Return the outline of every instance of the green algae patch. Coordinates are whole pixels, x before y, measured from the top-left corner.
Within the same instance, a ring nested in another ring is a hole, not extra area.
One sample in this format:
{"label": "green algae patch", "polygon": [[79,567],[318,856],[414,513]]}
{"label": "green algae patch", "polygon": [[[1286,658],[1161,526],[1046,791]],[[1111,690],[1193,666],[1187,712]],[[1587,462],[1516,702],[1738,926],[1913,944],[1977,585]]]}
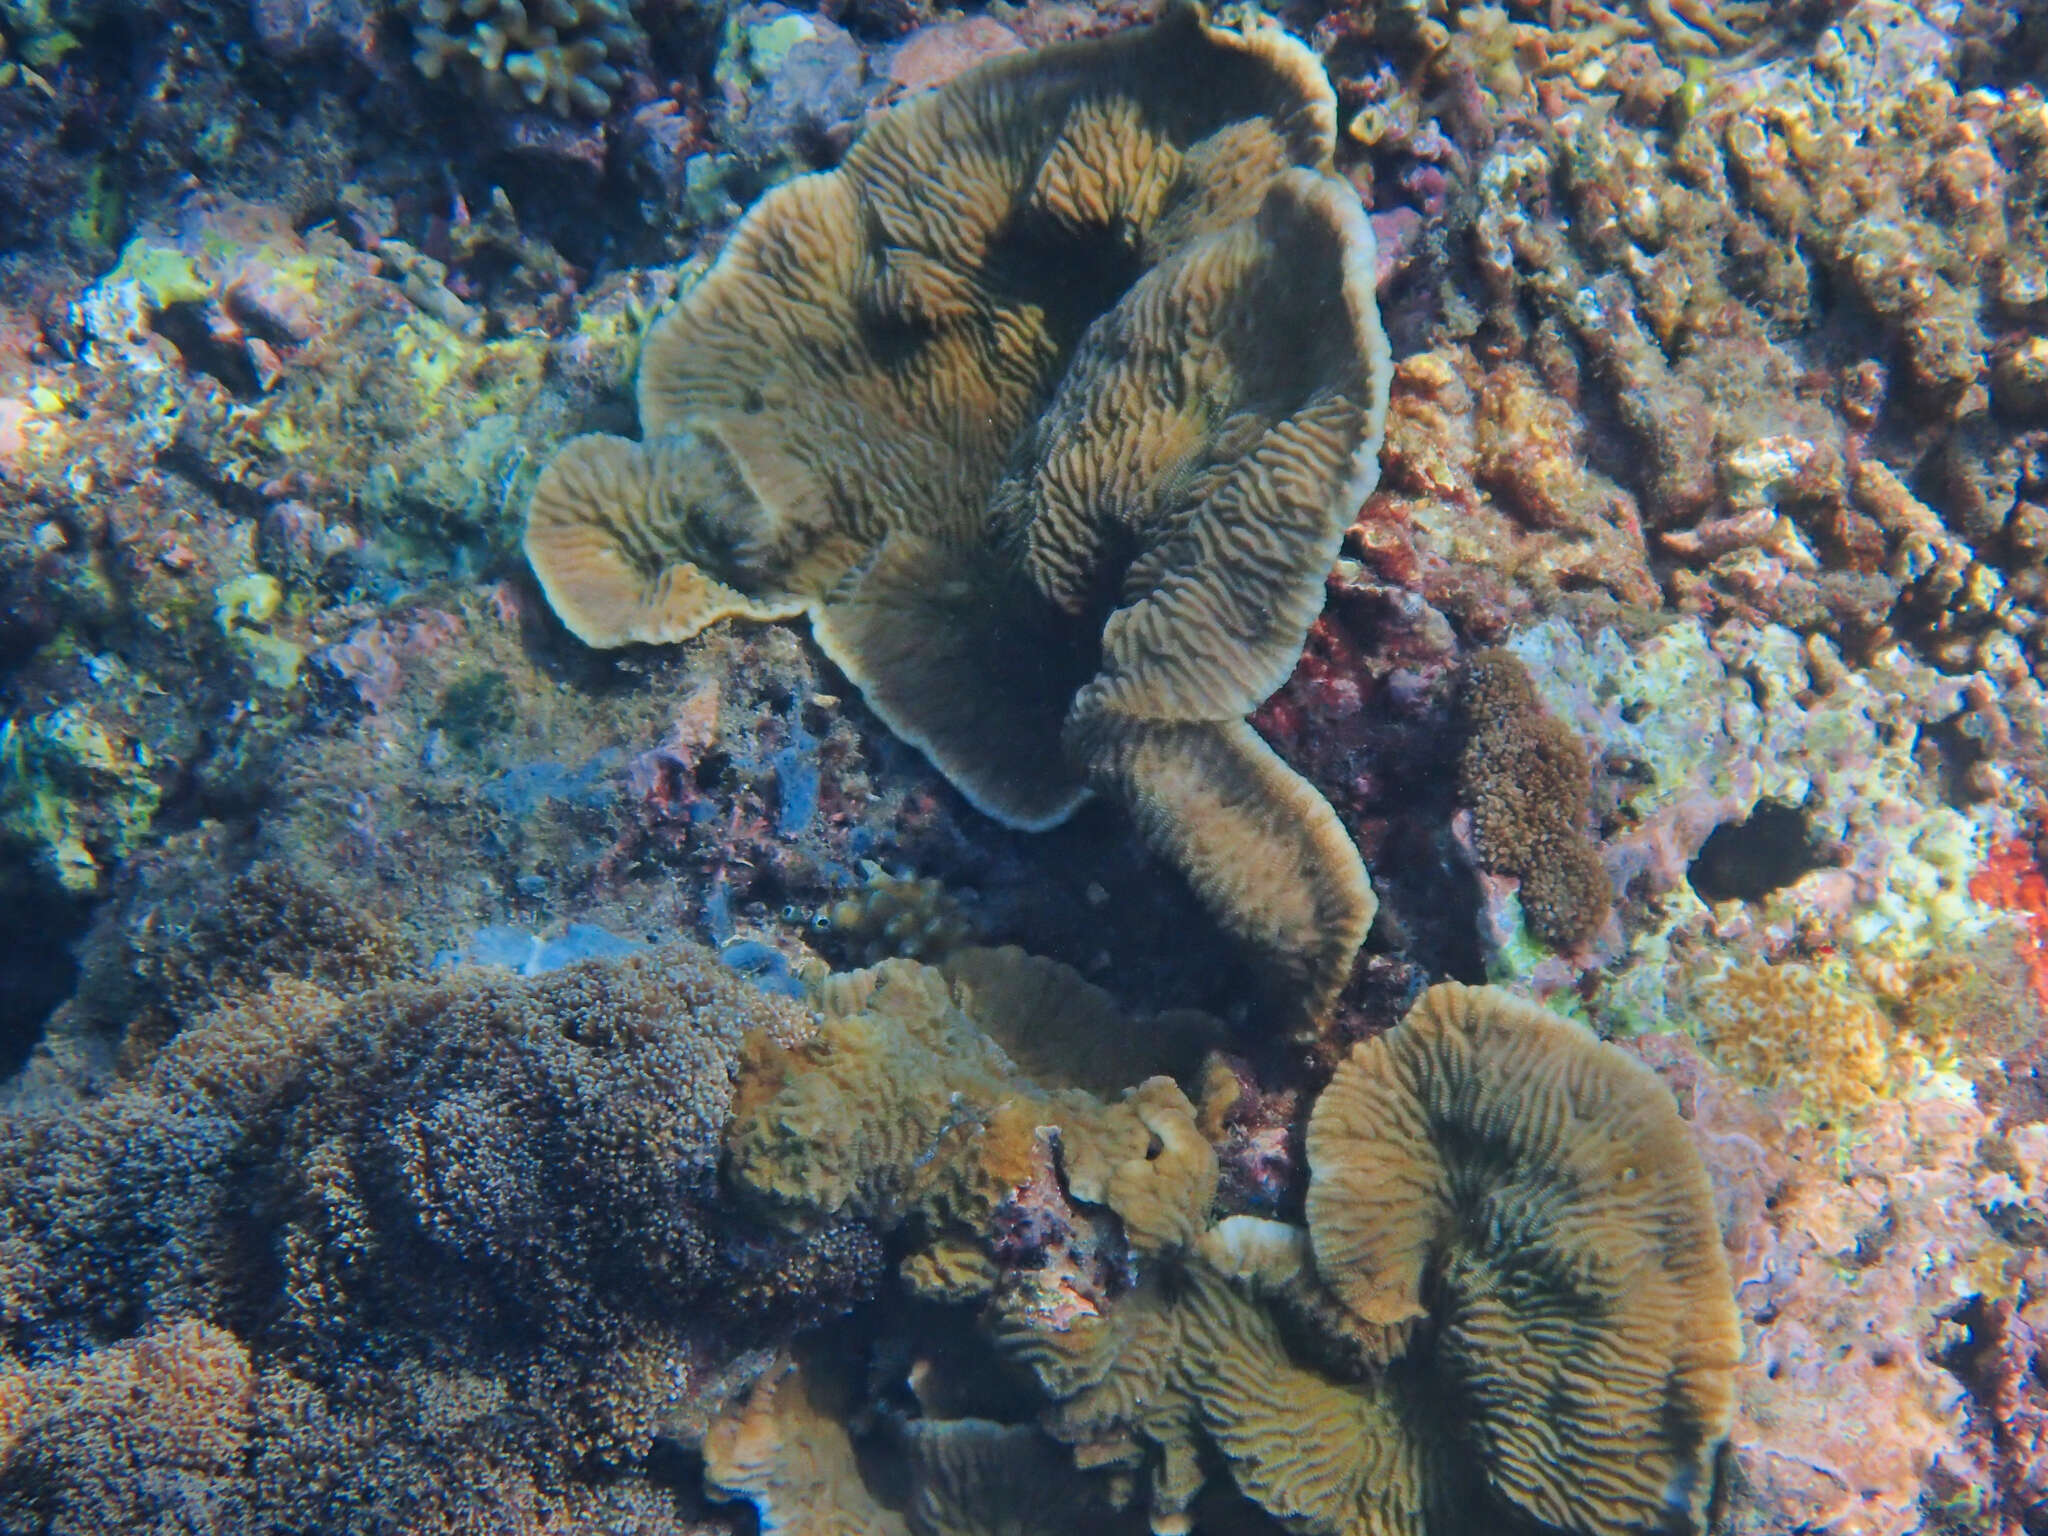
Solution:
{"label": "green algae patch", "polygon": [[73,703],[51,712],[0,725],[0,841],[22,846],[46,866],[63,890],[86,896],[99,890],[107,865],[129,855],[147,833],[161,804],[162,790],[150,773],[154,757],[142,743],[119,740],[100,724],[83,704]]}

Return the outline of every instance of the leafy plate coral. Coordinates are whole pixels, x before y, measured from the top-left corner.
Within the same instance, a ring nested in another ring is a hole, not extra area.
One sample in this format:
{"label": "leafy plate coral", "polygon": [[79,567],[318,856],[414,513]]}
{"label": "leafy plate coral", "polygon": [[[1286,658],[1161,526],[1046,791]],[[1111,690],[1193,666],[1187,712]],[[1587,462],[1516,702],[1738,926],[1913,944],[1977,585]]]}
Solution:
{"label": "leafy plate coral", "polygon": [[1057,824],[1095,787],[1116,793],[1221,918],[1313,1012],[1340,988],[1375,907],[1360,859],[1330,807],[1256,739],[1243,717],[1289,675],[1345,524],[1374,481],[1390,366],[1375,307],[1373,240],[1355,192],[1329,174],[1335,101],[1311,54],[1276,31],[1225,32],[1184,7],[1143,31],[996,61],[883,118],[837,170],[780,187],[751,212],[711,274],[647,339],[638,384],[644,443],[592,435],[571,442],[535,488],[525,546],[556,613],[588,644],[678,640],[722,618],[811,616],[815,637],[894,731],[922,748],[980,809],[1021,828]]}

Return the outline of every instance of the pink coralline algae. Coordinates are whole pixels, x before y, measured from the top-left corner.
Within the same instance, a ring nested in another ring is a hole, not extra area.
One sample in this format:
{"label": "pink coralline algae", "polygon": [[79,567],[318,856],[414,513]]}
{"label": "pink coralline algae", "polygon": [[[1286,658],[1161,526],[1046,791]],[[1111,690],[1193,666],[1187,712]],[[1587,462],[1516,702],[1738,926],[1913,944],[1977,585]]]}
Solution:
{"label": "pink coralline algae", "polygon": [[2030,1461],[2044,1422],[2024,1306],[2045,1279],[2033,1235],[2047,1210],[2048,1137],[2037,1124],[2010,1136],[1965,1094],[1883,1103],[1848,1137],[1786,1127],[1785,1106],[1731,1083],[1680,1039],[1653,1036],[1637,1049],[1670,1083],[1691,1120],[1719,1202],[1745,1335],[1732,1449],[1736,1532],[1828,1530],[1867,1536],[1909,1536],[1946,1511],[1977,1509],[1993,1529],[2016,1531],[2048,1480],[2048,1464]]}
{"label": "pink coralline algae", "polygon": [[405,619],[376,620],[359,627],[346,638],[319,651],[311,658],[315,667],[348,686],[360,702],[373,710],[388,709],[400,690],[404,664],[461,640],[463,624],[454,614],[431,609]]}

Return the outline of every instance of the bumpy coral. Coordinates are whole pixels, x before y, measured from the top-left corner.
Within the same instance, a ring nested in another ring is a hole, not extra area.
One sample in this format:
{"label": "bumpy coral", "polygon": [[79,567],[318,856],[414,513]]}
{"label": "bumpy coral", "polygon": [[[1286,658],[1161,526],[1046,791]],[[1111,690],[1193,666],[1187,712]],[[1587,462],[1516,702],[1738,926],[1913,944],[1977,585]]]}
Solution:
{"label": "bumpy coral", "polygon": [[981,808],[1014,825],[1041,829],[1065,818],[1094,784],[1129,802],[1147,839],[1176,859],[1211,909],[1315,1012],[1340,988],[1374,908],[1360,860],[1331,809],[1253,736],[1241,717],[1284,680],[1313,617],[1344,524],[1373,481],[1389,368],[1373,296],[1372,236],[1352,190],[1328,175],[1335,104],[1313,57],[1276,31],[1221,32],[1183,7],[1155,27],[1107,41],[999,60],[897,110],[859,141],[841,170],[779,188],[752,213],[712,273],[647,339],[638,388],[645,444],[592,435],[565,448],[535,488],[525,546],[557,613],[589,644],[680,639],[721,618],[811,615],[815,638],[896,733],[917,745]]}
{"label": "bumpy coral", "polygon": [[[89,1342],[195,1317],[234,1333],[265,1380],[272,1423],[219,1476],[264,1528],[358,1530],[362,1516],[334,1514],[331,1465],[358,1465],[363,1509],[384,1520],[432,1487],[437,1457],[475,1458],[476,1475],[436,1494],[418,1529],[449,1529],[594,1456],[625,1468],[643,1461],[665,1406],[755,1330],[810,1323],[859,1299],[877,1275],[879,1249],[833,1225],[794,1243],[713,1208],[719,1142],[743,1035],[758,1027],[792,1040],[811,1026],[803,1010],[755,990],[703,952],[683,947],[524,981],[465,973],[438,984],[393,983],[347,998],[286,978],[185,1029],[140,1070],[89,1103],[54,1089],[18,1097],[0,1125],[18,1152],[0,1176],[0,1348],[60,1360]],[[82,1484],[60,1464],[25,1462],[18,1447],[7,1467],[21,1498],[62,1499]],[[422,1409],[413,1396],[456,1391],[499,1401],[532,1394],[515,1434],[497,1407]],[[194,1455],[182,1435],[146,1455]],[[449,1372],[437,1387],[407,1376]]]}
{"label": "bumpy coral", "polygon": [[1492,650],[1476,653],[1466,664],[1461,698],[1468,734],[1459,765],[1460,797],[1473,811],[1477,852],[1487,867],[1520,879],[1522,904],[1530,930],[1545,942],[1565,949],[1587,940],[1606,918],[1612,904],[1613,886],[1588,830],[1591,771],[1585,750],[1568,726],[1545,711],[1521,662],[1508,651]]}
{"label": "bumpy coral", "polygon": [[[900,961],[829,979],[820,993],[825,1022],[817,1036],[792,1047],[767,1037],[753,1043],[728,1136],[727,1176],[741,1191],[799,1228],[855,1214],[891,1228],[912,1224],[931,1242],[909,1270],[936,1291],[984,1291],[995,1275],[983,1251],[997,1209],[1031,1183],[1043,1158],[1042,1134],[1054,1132],[1075,1194],[1130,1212],[1134,1241],[1169,1241],[1184,1218],[1149,1200],[1126,1166],[1162,1136],[1161,1157],[1207,1160],[1209,1187],[1214,1188],[1215,1159],[1191,1125],[1192,1107],[1161,1068],[1193,1069],[1197,1050],[1178,1015],[1133,1027],[1100,992],[1063,967],[1010,950],[968,950],[943,972]],[[1127,1101],[1107,1106],[1080,1083],[1110,1092],[1145,1079]],[[1022,1070],[1005,1043],[1039,1070],[1036,1081]]]}
{"label": "bumpy coral", "polygon": [[514,110],[543,106],[561,116],[604,117],[623,79],[618,66],[644,45],[644,38],[624,0],[537,0],[531,8],[514,0],[409,0],[415,44],[414,63],[423,76],[435,80],[450,70],[478,98]]}
{"label": "bumpy coral", "polygon": [[976,931],[972,917],[941,881],[893,876],[869,860],[860,889],[830,904],[813,923],[835,945],[850,951],[856,963],[871,964],[894,957],[934,962],[971,941]]}

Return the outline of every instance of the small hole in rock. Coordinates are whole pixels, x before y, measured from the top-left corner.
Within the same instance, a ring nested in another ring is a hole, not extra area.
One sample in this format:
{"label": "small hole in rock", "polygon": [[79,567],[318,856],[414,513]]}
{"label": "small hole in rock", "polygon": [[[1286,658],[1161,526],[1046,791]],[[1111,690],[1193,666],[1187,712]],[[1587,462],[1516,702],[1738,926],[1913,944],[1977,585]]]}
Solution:
{"label": "small hole in rock", "polygon": [[1803,810],[1783,802],[1761,802],[1746,821],[1721,825],[1708,838],[1688,870],[1691,883],[1701,899],[1711,903],[1732,899],[1755,902],[1821,866]]}

